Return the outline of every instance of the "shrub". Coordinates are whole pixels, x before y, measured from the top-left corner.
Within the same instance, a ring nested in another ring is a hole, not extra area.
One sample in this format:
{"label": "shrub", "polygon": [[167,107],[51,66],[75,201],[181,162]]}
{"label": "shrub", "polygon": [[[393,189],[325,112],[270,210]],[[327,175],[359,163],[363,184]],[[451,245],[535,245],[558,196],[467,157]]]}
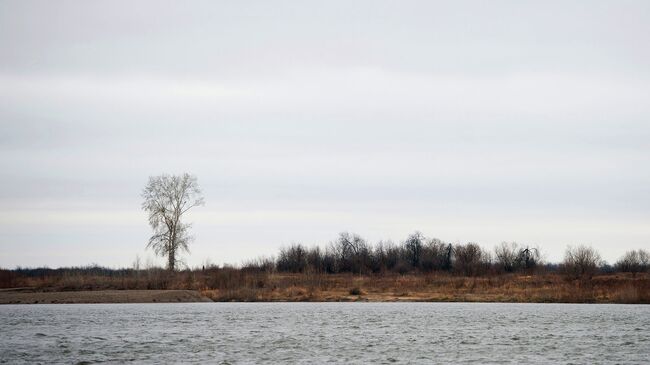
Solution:
{"label": "shrub", "polygon": [[362,291],[359,287],[355,287],[351,289],[350,288],[349,294],[352,295],[362,295],[363,292]]}

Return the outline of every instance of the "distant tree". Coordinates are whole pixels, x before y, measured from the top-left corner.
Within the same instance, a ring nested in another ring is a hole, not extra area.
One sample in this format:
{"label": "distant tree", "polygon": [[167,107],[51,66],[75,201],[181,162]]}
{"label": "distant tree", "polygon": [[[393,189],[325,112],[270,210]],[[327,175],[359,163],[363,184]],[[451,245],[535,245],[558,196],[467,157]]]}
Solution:
{"label": "distant tree", "polygon": [[356,234],[351,234],[347,232],[341,232],[337,241],[331,244],[331,250],[336,254],[338,261],[338,271],[361,273],[370,263],[370,249],[368,243],[360,236]]}
{"label": "distant tree", "polygon": [[375,246],[371,248],[371,258],[369,267],[373,273],[378,273],[382,272],[386,270],[386,264],[385,266],[386,258],[386,252],[383,241],[379,241]]}
{"label": "distant tree", "polygon": [[326,273],[330,273],[331,274],[339,272],[338,255],[337,251],[331,246],[326,248],[322,258],[323,260],[323,267]]}
{"label": "distant tree", "polygon": [[521,247],[519,251],[517,259],[517,267],[522,269],[529,270],[535,269],[541,262],[541,255],[539,249],[535,247]]}
{"label": "distant tree", "polygon": [[466,276],[475,276],[484,273],[488,268],[490,264],[490,255],[477,244],[472,242],[465,244],[458,244],[453,248],[454,266],[455,271]]}
{"label": "distant tree", "polygon": [[529,271],[535,269],[541,262],[541,256],[539,250],[534,247],[521,247],[515,242],[503,242],[494,249],[497,269],[507,272],[513,272],[521,270],[525,270]]}
{"label": "distant tree", "polygon": [[307,265],[308,269],[315,273],[321,273],[326,271],[325,261],[324,254],[318,245],[307,250]]}
{"label": "distant tree", "polygon": [[650,252],[645,250],[638,250],[639,261],[643,269],[643,271],[647,271],[650,270]]}
{"label": "distant tree", "polygon": [[603,262],[599,253],[591,247],[580,245],[582,246],[573,247],[569,246],[566,251],[564,260],[562,266],[565,275],[571,278],[591,278],[596,273],[598,269],[603,263]]}
{"label": "distant tree", "polygon": [[503,242],[495,248],[495,253],[496,261],[498,268],[503,270],[507,272],[512,272],[516,270],[518,265],[519,257],[519,245],[515,242]]}
{"label": "distant tree", "polygon": [[372,258],[373,262],[372,270],[375,272],[380,272],[391,271],[397,266],[400,259],[400,248],[398,247],[390,241],[380,241],[373,250],[373,254]]}
{"label": "distant tree", "polygon": [[616,270],[623,272],[629,272],[634,273],[647,271],[650,267],[650,252],[643,250],[633,250],[626,252],[624,256],[615,264]]}
{"label": "distant tree", "polygon": [[450,242],[447,246],[444,256],[442,269],[444,270],[451,271],[453,268],[452,258],[453,252],[453,247],[451,243]]}
{"label": "distant tree", "polygon": [[167,175],[151,176],[142,193],[142,209],[148,213],[149,223],[155,233],[150,238],[146,248],[152,248],[156,254],[167,258],[167,268],[172,271],[176,269],[179,258],[180,251],[189,251],[189,244],[193,238],[189,232],[192,224],[182,223],[181,218],[191,208],[205,204],[195,176],[186,173],[182,175]]}
{"label": "distant tree", "polygon": [[281,249],[277,261],[277,270],[279,271],[299,273],[304,272],[307,266],[308,262],[308,252],[306,248],[300,244],[292,244],[290,247]]}
{"label": "distant tree", "polygon": [[426,238],[419,232],[415,232],[408,237],[404,243],[404,247],[406,258],[410,265],[415,269],[419,268],[422,254],[423,246],[423,242]]}
{"label": "distant tree", "polygon": [[423,271],[428,272],[436,270],[449,270],[451,267],[451,253],[452,249],[450,243],[449,245],[438,239],[434,238],[429,240],[423,247],[420,261],[420,265]]}

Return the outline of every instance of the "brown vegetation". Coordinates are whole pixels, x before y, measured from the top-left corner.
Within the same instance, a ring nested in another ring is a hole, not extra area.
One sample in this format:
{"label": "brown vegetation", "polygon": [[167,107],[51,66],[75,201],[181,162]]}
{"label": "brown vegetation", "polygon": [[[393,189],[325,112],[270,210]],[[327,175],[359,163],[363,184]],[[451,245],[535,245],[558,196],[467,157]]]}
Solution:
{"label": "brown vegetation", "polygon": [[559,274],[548,274],[532,276],[509,274],[495,276],[475,277],[455,276],[446,274],[406,275],[395,274],[383,275],[322,274],[318,275],[300,274],[269,274],[260,279],[261,284],[243,286],[236,289],[204,289],[204,294],[216,301],[228,301],[232,300],[245,301],[464,301],[487,302],[553,302],[576,303],[650,303],[650,275],[633,277],[627,274],[602,275],[589,280],[567,280]]}
{"label": "brown vegetation", "polygon": [[621,273],[596,275],[590,279],[571,279],[560,273],[541,273],[530,275],[512,273],[480,276],[460,276],[448,273],[408,274],[393,273],[360,275],[348,273],[342,274],[282,273],[230,268],[212,268],[204,270],[186,271],[172,273],[162,270],[150,272],[145,271],[124,276],[82,275],[48,275],[41,277],[14,277],[13,286],[29,287],[31,291],[50,292],[89,290],[126,290],[153,288],[195,290],[215,301],[465,301],[488,302],[553,302],[576,303],[650,303],[650,273]]}

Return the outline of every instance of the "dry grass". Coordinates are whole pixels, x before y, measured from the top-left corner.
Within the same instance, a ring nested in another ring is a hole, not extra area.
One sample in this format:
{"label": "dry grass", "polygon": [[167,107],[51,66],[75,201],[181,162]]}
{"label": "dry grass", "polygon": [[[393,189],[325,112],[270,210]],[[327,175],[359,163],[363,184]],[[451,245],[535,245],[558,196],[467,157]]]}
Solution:
{"label": "dry grass", "polygon": [[634,277],[623,274],[598,276],[590,280],[577,280],[569,281],[559,274],[551,274],[527,276],[515,275],[503,275],[491,277],[461,277],[442,274],[416,275],[363,276],[340,274],[336,275],[272,274],[267,276],[263,287],[247,287],[234,290],[205,290],[203,294],[216,301],[406,301],[463,301],[486,302],[532,302],[567,303],[650,303],[650,275],[646,275]]}
{"label": "dry grass", "polygon": [[198,290],[205,296],[216,301],[456,301],[598,303],[650,303],[650,274],[611,274],[595,276],[591,279],[569,280],[557,273],[529,275],[506,274],[476,277],[465,277],[442,273],[401,275],[394,273],[382,275],[324,274],[286,274],[228,268],[215,268],[207,270],[185,271],[171,274],[163,270],[144,270],[122,276],[78,275],[66,275],[35,277],[12,277],[5,282],[5,287],[28,287],[38,291],[52,291],[160,289],[179,289]]}

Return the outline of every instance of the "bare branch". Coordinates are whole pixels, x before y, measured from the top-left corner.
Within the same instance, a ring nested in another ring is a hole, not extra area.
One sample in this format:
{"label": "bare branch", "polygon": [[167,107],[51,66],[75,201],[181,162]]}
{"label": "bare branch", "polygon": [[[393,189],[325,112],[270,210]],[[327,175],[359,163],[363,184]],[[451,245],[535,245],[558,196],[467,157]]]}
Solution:
{"label": "bare branch", "polygon": [[179,251],[189,252],[189,244],[194,238],[188,233],[191,225],[183,223],[180,218],[191,208],[205,204],[195,176],[186,173],[182,175],[162,175],[150,177],[141,195],[144,200],[142,204],[142,209],[148,212],[148,221],[154,232],[146,246],[153,249],[156,254],[167,257],[169,270],[175,270],[179,261]]}

